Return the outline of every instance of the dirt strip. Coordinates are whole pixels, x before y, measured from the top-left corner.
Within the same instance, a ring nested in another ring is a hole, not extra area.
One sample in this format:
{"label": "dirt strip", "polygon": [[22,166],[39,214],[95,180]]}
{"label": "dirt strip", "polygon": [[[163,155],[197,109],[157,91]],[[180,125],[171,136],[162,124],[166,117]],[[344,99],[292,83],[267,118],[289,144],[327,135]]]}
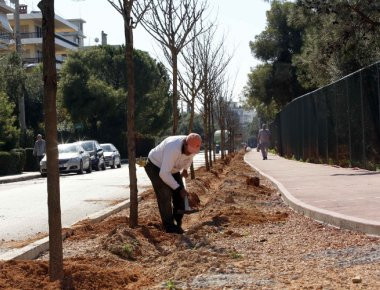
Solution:
{"label": "dirt strip", "polygon": [[223,162],[217,161],[209,173],[202,168],[197,171],[195,180],[187,180],[190,191],[198,194],[201,203],[199,212],[185,217],[183,227],[187,232],[183,235],[163,233],[154,194],[149,190],[139,205],[139,227],[131,230],[128,226],[128,210],[123,211],[97,224],[85,223],[71,232],[69,238],[64,241],[64,256],[65,280],[62,285],[48,281],[47,253],[35,261],[20,261],[0,262],[0,288],[33,289],[37,288],[50,289],[176,289],[348,289],[380,289],[380,239],[323,225],[292,211],[285,205],[275,190],[263,179],[257,187],[256,173],[243,160],[243,154],[236,154]]}

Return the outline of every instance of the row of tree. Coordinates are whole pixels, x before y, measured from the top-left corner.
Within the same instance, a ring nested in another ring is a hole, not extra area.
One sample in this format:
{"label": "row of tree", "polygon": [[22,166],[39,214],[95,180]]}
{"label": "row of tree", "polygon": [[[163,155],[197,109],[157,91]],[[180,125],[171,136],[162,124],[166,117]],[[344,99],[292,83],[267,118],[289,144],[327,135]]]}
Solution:
{"label": "row of tree", "polygon": [[263,62],[250,72],[248,81],[245,90],[245,94],[248,105],[255,107],[261,119],[265,121],[272,121],[275,115],[282,107],[295,98],[307,92],[328,84],[346,75],[380,59],[380,7],[378,1],[366,0],[350,0],[344,1],[336,0],[314,1],[310,0],[282,1],[271,1],[271,8],[267,13],[267,27],[250,44],[252,54]]}
{"label": "row of tree", "polygon": [[[57,128],[74,132],[88,132],[91,137],[103,136],[116,136],[123,132],[128,144],[130,207],[129,225],[135,228],[138,224],[138,212],[135,152],[135,141],[138,134],[163,134],[172,114],[172,134],[176,134],[178,130],[179,118],[178,102],[181,98],[188,106],[186,133],[194,130],[198,114],[202,117],[206,167],[209,171],[215,158],[213,137],[215,129],[220,128],[222,133],[221,151],[224,159],[224,149],[234,150],[234,135],[238,133],[239,127],[238,117],[231,107],[232,92],[226,70],[232,56],[227,54],[223,46],[223,40],[216,40],[216,28],[204,20],[207,7],[207,0],[171,0],[167,1],[153,0],[107,0],[124,18],[125,46],[117,47],[98,47],[77,52],[68,57],[60,73],[58,82],[55,64],[54,23],[54,0],[41,0],[38,5],[42,12],[43,56],[43,67],[35,70],[38,81],[34,83],[39,93],[34,95],[37,99],[41,114],[33,121],[39,125],[35,128],[45,127],[47,146],[47,179],[50,253],[49,272],[51,280],[63,280],[63,263],[61,229],[60,191],[57,147],[58,141]],[[171,87],[165,67],[151,59],[147,53],[133,49],[133,31],[137,24],[142,25],[162,47],[172,75]],[[11,124],[15,120],[9,112],[17,108],[17,102],[6,98],[4,92],[0,97],[0,102],[6,102],[5,111]],[[26,87],[20,86],[23,82],[16,80],[15,88],[25,93]],[[8,90],[13,86],[4,86],[8,96],[18,96]],[[232,137],[227,144],[227,129]],[[44,124],[40,126],[43,115]],[[22,65],[17,66],[22,71]]]}

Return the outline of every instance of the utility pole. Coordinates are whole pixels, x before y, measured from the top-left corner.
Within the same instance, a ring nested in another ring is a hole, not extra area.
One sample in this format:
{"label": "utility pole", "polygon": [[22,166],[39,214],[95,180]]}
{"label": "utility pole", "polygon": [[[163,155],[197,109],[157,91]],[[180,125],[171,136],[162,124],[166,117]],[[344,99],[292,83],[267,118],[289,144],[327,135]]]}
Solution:
{"label": "utility pole", "polygon": [[[21,143],[25,143],[26,129],[25,107],[25,104],[24,95],[22,89],[23,88],[19,88],[18,95],[18,99],[19,119],[19,123],[21,131]],[[15,10],[14,14],[15,24],[15,32],[14,30],[15,37],[16,53],[20,56],[18,57],[22,58],[21,47],[20,26],[19,4],[19,0],[12,0],[15,4]],[[22,144],[20,145],[24,145],[26,144]]]}

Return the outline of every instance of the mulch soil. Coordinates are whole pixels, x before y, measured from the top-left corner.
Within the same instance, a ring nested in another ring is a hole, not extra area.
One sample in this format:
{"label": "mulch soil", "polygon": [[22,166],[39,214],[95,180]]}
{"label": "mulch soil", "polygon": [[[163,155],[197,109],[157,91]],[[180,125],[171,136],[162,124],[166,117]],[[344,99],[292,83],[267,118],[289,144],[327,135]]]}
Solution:
{"label": "mulch soil", "polygon": [[48,252],[35,261],[16,261],[0,262],[0,289],[190,289],[376,289],[380,289],[380,239],[355,232],[337,229],[314,221],[290,210],[273,187],[265,180],[257,178],[257,174],[243,161],[243,153],[226,157],[225,161],[216,161],[209,173],[203,167],[196,171],[196,180],[187,180],[188,189],[200,198],[199,212],[185,216],[183,227],[186,231],[183,235],[165,233],[162,228],[154,192],[148,189],[139,205],[139,227],[132,229],[128,227],[128,209],[97,223],[85,222],[68,231],[68,237],[64,242],[64,266],[65,278],[63,282],[49,282],[48,271]]}

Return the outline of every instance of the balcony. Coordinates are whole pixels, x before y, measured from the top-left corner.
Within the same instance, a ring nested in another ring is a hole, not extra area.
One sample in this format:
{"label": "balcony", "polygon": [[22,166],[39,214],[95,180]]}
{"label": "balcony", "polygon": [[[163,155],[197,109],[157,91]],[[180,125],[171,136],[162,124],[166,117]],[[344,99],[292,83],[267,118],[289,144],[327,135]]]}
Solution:
{"label": "balcony", "polygon": [[[79,47],[79,44],[67,39],[59,34],[55,34],[55,41],[57,45],[60,45],[70,49]],[[42,45],[42,33],[40,32],[29,32],[25,33],[20,33],[20,38],[23,40],[27,40],[38,39],[37,43]],[[31,44],[36,43],[35,41],[22,41],[22,44]]]}
{"label": "balcony", "polygon": [[[23,55],[22,59],[24,64],[36,64],[42,62],[42,56],[38,57],[24,57]],[[56,56],[56,63],[58,64],[62,64],[64,60],[65,59],[61,56]]]}

